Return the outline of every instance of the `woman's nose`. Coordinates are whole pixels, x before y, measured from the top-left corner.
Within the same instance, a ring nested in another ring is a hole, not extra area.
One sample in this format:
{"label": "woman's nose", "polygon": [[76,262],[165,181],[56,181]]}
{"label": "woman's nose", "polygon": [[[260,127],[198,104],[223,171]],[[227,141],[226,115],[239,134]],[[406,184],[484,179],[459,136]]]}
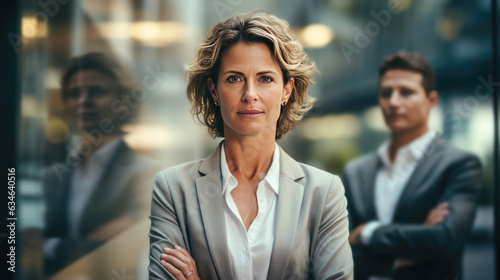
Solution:
{"label": "woman's nose", "polygon": [[246,85],[245,91],[242,97],[242,101],[247,102],[253,102],[258,100],[258,97],[255,86],[253,82],[248,82]]}
{"label": "woman's nose", "polygon": [[84,89],[82,89],[78,97],[78,103],[81,104],[86,104],[91,102],[91,98],[89,94],[88,90]]}

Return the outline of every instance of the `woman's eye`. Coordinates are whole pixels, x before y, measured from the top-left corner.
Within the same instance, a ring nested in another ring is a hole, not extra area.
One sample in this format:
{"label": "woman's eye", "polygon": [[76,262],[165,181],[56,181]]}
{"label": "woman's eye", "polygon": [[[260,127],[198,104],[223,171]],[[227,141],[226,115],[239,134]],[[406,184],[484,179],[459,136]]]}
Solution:
{"label": "woman's eye", "polygon": [[241,78],[238,76],[229,76],[227,79],[228,82],[233,83],[241,81]]}
{"label": "woman's eye", "polygon": [[273,81],[273,78],[268,76],[263,76],[260,78],[261,82],[265,83],[269,83]]}
{"label": "woman's eye", "polygon": [[90,96],[95,97],[100,97],[108,94],[109,92],[110,91],[106,89],[101,87],[90,87],[88,91]]}
{"label": "woman's eye", "polygon": [[78,88],[74,88],[69,90],[66,96],[66,98],[71,99],[78,99],[81,93],[79,89]]}

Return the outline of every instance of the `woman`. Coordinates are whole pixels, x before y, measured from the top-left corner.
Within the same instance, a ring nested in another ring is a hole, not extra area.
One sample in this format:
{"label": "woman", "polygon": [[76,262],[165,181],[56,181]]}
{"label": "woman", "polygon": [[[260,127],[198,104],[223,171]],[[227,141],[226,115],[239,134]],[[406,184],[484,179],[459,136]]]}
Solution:
{"label": "woman", "polygon": [[[151,200],[152,174],[161,169],[156,162],[135,152],[124,140],[123,126],[131,121],[136,112],[127,102],[131,97],[133,80],[120,63],[107,54],[96,52],[92,52],[71,58],[63,71],[61,82],[61,98],[66,120],[74,132],[77,143],[67,147],[69,152],[65,161],[53,163],[44,175],[45,210],[45,227],[43,248],[45,269],[44,273],[48,276],[58,273],[60,279],[68,279],[79,275],[94,279],[109,279],[110,272],[117,262],[123,264],[124,260],[120,257],[101,261],[102,256],[115,254],[116,247],[102,245],[109,241],[121,242],[127,238],[122,233],[147,218]],[[127,265],[129,271],[137,268]],[[78,270],[85,266],[84,272]],[[119,236],[121,241],[114,239]]]}
{"label": "woman", "polygon": [[153,195],[150,237],[150,279],[319,279],[352,279],[352,258],[348,240],[348,221],[343,187],[339,178],[328,173],[294,161],[275,142],[294,126],[311,107],[312,101],[307,92],[315,65],[310,62],[301,45],[292,38],[287,22],[265,13],[252,12],[235,16],[215,26],[203,44],[198,48],[194,61],[188,69],[188,96],[193,106],[193,111],[208,128],[213,136],[226,138],[208,158],[170,168],[157,175]]}

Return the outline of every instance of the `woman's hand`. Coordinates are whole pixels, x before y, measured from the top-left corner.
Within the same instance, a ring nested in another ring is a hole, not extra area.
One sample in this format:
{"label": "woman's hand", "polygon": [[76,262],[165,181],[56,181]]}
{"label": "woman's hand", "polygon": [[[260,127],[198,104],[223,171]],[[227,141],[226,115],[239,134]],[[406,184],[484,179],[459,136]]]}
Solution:
{"label": "woman's hand", "polygon": [[161,254],[161,262],[162,266],[166,268],[177,280],[184,280],[182,279],[191,280],[198,280],[200,279],[197,272],[196,265],[194,260],[186,250],[178,246],[174,246],[176,248],[172,249],[165,247],[164,250],[165,254]]}

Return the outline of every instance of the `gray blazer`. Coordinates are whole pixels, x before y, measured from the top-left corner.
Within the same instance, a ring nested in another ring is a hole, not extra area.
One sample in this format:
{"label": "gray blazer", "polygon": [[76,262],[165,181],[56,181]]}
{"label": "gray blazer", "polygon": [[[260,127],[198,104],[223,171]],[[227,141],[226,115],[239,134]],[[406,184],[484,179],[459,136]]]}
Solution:
{"label": "gray blazer", "polygon": [[[280,148],[280,191],[277,199],[276,218],[277,224],[268,275],[268,279],[353,279],[353,265],[351,251],[348,241],[348,220],[343,185],[338,177],[321,170],[296,162]],[[151,214],[149,279],[175,279],[160,265],[160,255],[165,247],[173,248],[175,244],[187,249],[195,261],[201,279],[234,279],[227,243],[224,216],[220,163],[220,146],[207,158],[166,169],[157,175],[154,187]]]}
{"label": "gray blazer", "polygon": [[[411,175],[397,204],[392,224],[381,226],[374,233],[368,246],[353,246],[356,279],[364,280],[371,275],[390,275],[395,279],[461,279],[461,259],[466,239],[472,227],[480,184],[480,162],[475,155],[455,148],[438,136],[433,141]],[[350,161],[346,166],[343,178],[349,203],[350,225],[351,230],[360,225],[377,219],[374,201],[374,187],[376,174],[382,163],[375,152]],[[434,226],[423,225],[429,212],[441,202],[448,202],[450,211],[442,223]],[[392,265],[397,257],[415,261],[416,265],[393,271]]]}

